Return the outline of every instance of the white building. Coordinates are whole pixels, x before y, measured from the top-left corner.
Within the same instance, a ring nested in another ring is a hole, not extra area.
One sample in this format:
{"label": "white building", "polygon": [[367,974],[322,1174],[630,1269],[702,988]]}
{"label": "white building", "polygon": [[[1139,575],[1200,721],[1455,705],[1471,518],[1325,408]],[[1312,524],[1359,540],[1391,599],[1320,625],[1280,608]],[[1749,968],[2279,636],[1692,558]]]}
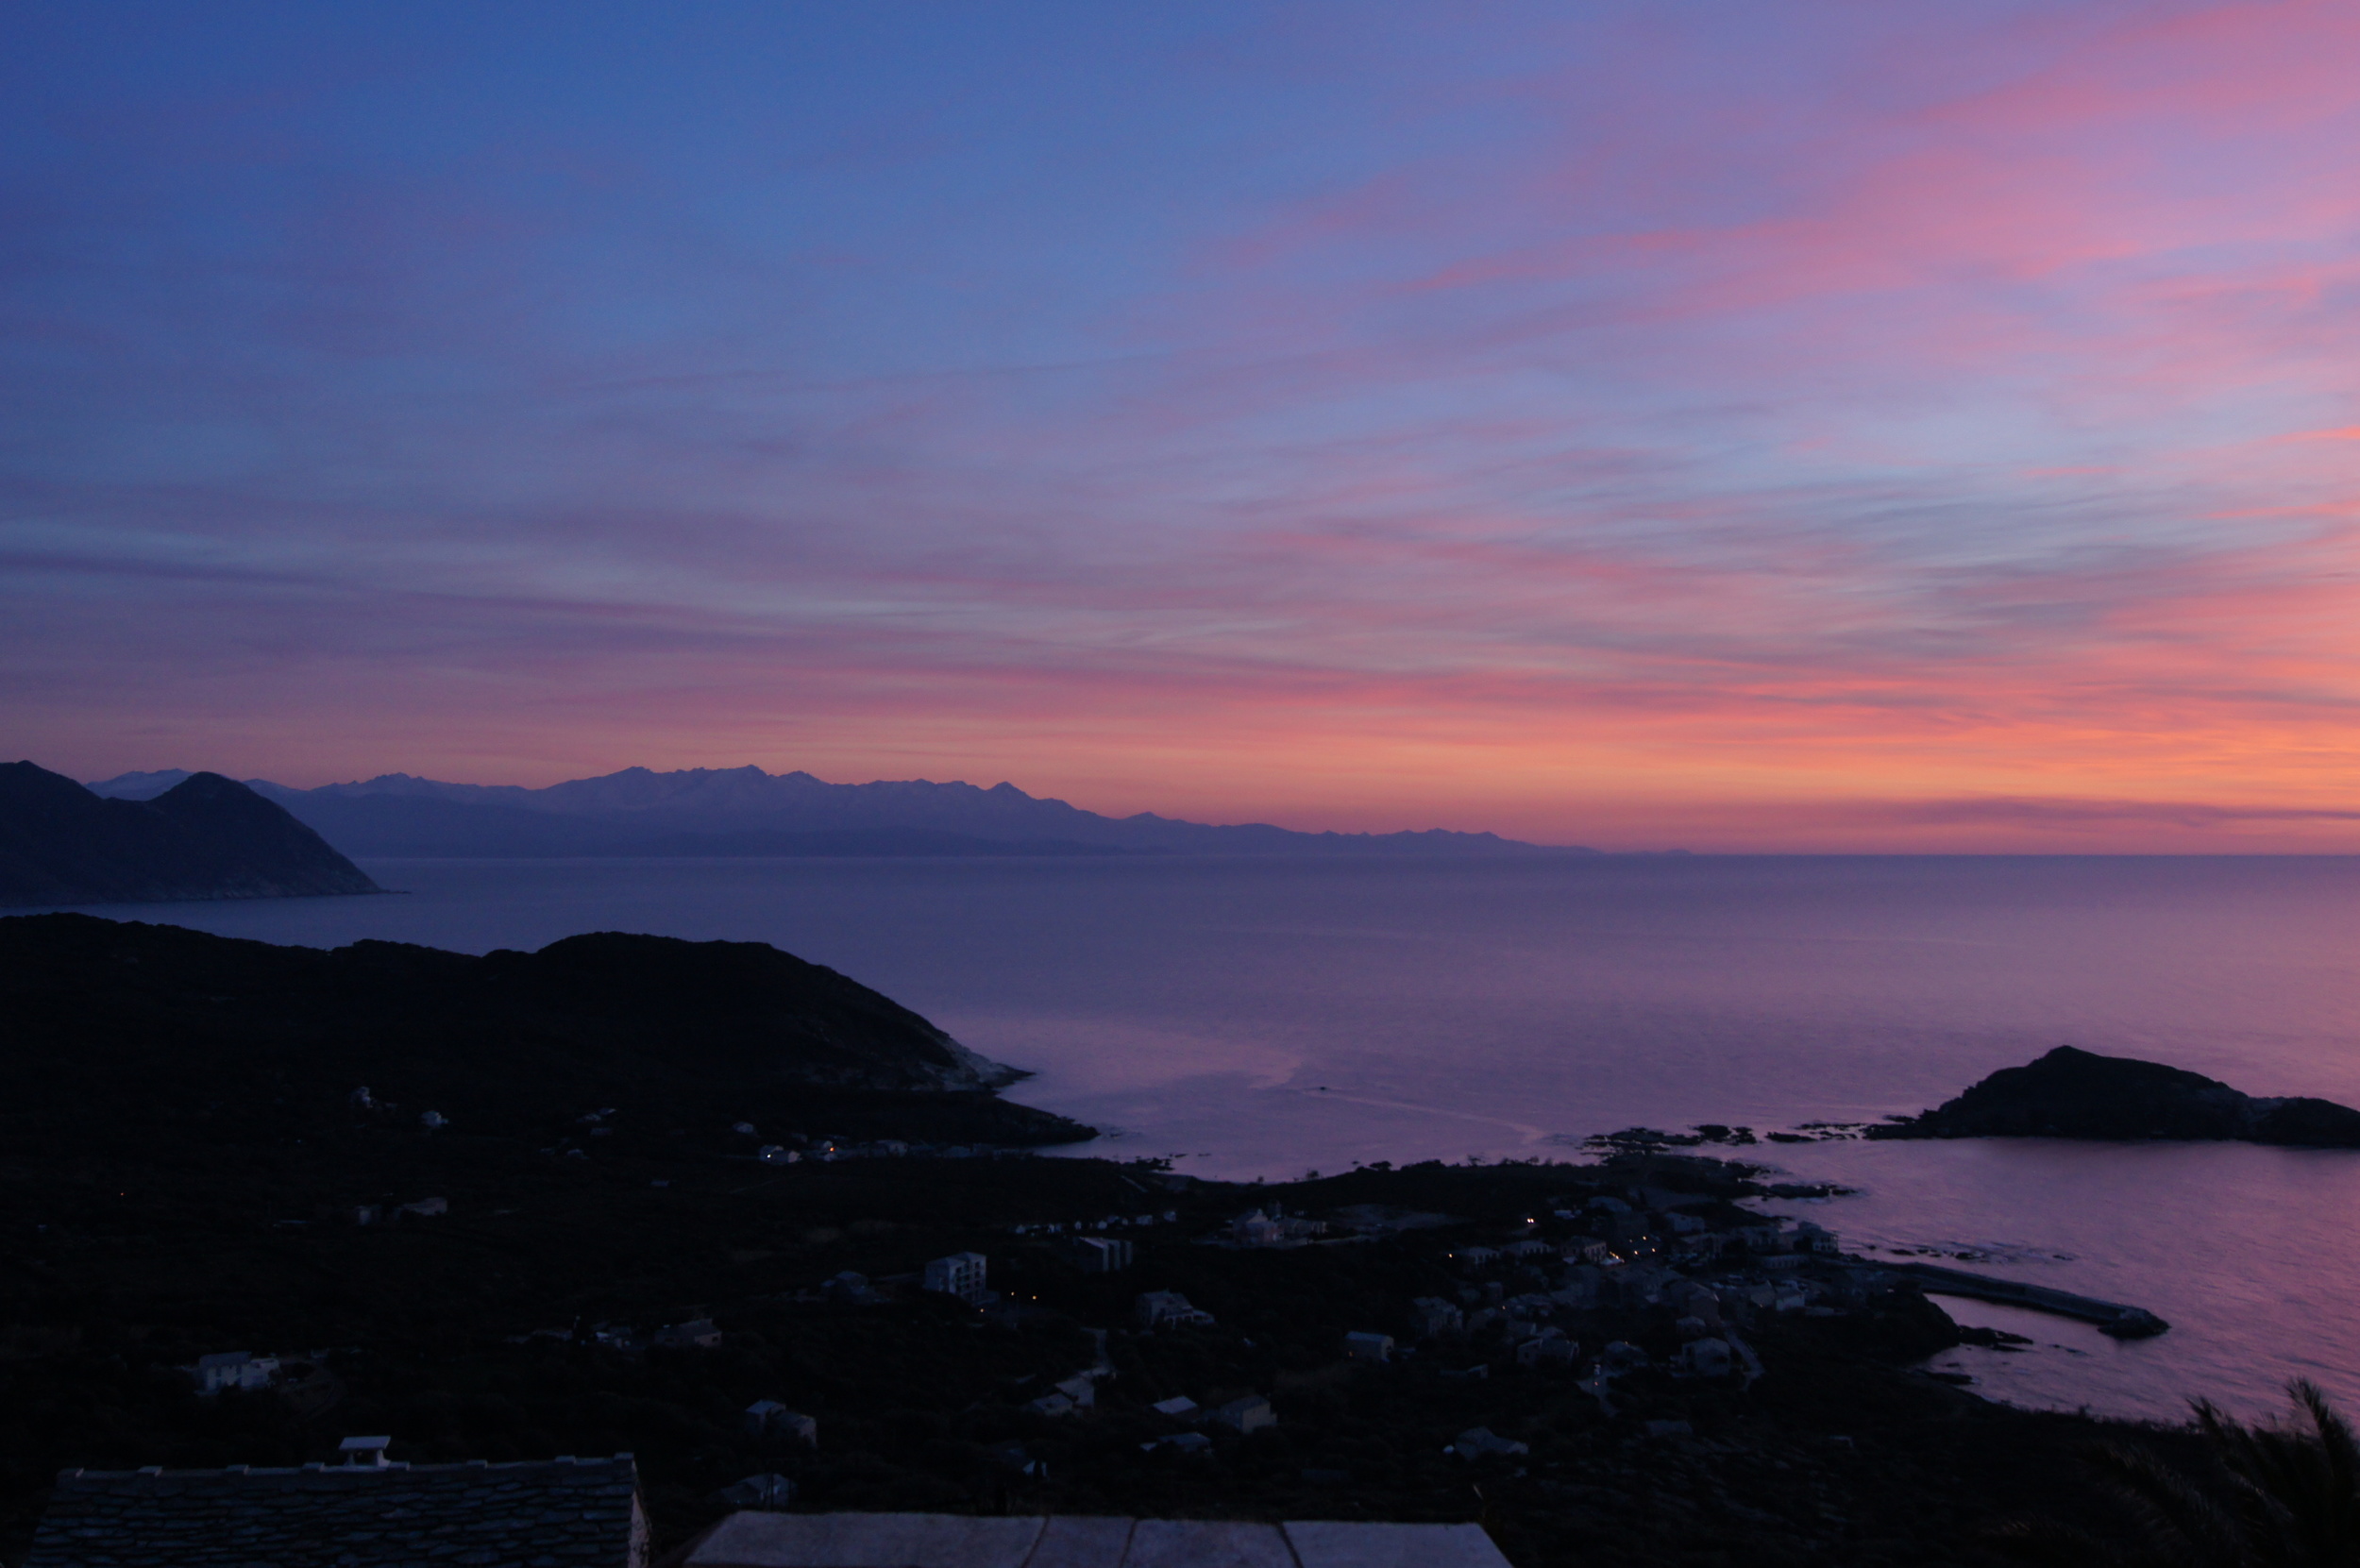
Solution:
{"label": "white building", "polygon": [[1681,1347],[1677,1359],[1677,1367],[1691,1375],[1709,1378],[1717,1378],[1728,1375],[1732,1369],[1732,1353],[1730,1345],[1719,1337],[1694,1339]]}
{"label": "white building", "polygon": [[[801,1514],[777,1510],[735,1513],[687,1543],[672,1560],[685,1568],[804,1568],[817,1563],[891,1563],[905,1568],[973,1568],[985,1564],[1057,1563],[1063,1568],[1145,1568],[1151,1564],[1416,1564],[1420,1568],[1508,1568],[1508,1560],[1477,1524],[1424,1525],[1323,1521],[1276,1524],[1224,1520],[1180,1520],[1074,1515],[1049,1518],[879,1513]],[[1183,1434],[1161,1442],[1183,1450],[1200,1445],[1201,1434]]]}
{"label": "white building", "polygon": [[1208,1413],[1206,1420],[1243,1435],[1275,1425],[1278,1420],[1268,1401],[1260,1396],[1246,1396],[1217,1407]]}
{"label": "white building", "polygon": [[1135,1244],[1127,1239],[1116,1238],[1074,1237],[1068,1240],[1063,1249],[1066,1256],[1087,1273],[1106,1273],[1120,1272],[1132,1266],[1135,1256]]}
{"label": "white building", "polygon": [[1695,1317],[1709,1325],[1718,1325],[1722,1320],[1720,1296],[1709,1287],[1695,1281],[1682,1279],[1665,1287],[1660,1293],[1663,1302],[1682,1317]]}
{"label": "white building", "polygon": [[1559,1331],[1552,1329],[1517,1346],[1515,1354],[1519,1366],[1531,1368],[1569,1369],[1577,1363],[1579,1357],[1578,1341],[1563,1337]]}
{"label": "white building", "polygon": [[722,1342],[722,1333],[710,1319],[700,1319],[658,1328],[654,1336],[654,1344],[666,1348],[717,1348]]}
{"label": "white building", "polygon": [[1140,1294],[1135,1301],[1135,1320],[1140,1328],[1150,1330],[1174,1324],[1211,1324],[1212,1316],[1192,1307],[1185,1295],[1172,1291],[1156,1291]]}
{"label": "white building", "polygon": [[1416,1298],[1411,1304],[1411,1310],[1423,1337],[1433,1338],[1458,1331],[1463,1325],[1463,1311],[1458,1305],[1439,1297]]}
{"label": "white building", "polygon": [[1274,1247],[1297,1245],[1326,1233],[1326,1222],[1286,1216],[1283,1210],[1269,1214],[1258,1208],[1232,1221],[1229,1227],[1233,1243],[1247,1247]]}
{"label": "white building", "polygon": [[763,1399],[749,1407],[744,1413],[744,1425],[747,1431],[756,1436],[768,1435],[777,1436],[817,1447],[817,1424],[814,1418],[793,1410],[776,1400]]}
{"label": "white building", "polygon": [[977,1303],[986,1295],[987,1258],[982,1254],[967,1252],[931,1260],[923,1268],[922,1288],[929,1291],[952,1295],[968,1303]]}
{"label": "white building", "polygon": [[198,1394],[213,1394],[227,1389],[254,1390],[269,1387],[278,1375],[280,1365],[278,1358],[271,1356],[256,1357],[247,1351],[202,1355],[192,1370]]}

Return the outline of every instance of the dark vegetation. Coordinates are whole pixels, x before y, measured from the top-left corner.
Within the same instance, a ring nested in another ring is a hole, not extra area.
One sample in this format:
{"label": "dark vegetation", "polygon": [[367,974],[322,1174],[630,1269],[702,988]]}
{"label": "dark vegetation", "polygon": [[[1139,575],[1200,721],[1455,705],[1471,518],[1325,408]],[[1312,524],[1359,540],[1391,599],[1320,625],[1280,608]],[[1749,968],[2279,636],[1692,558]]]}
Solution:
{"label": "dark vegetation", "polygon": [[2110,1057],[2061,1045],[2027,1066],[1996,1071],[1957,1098],[1905,1121],[1867,1129],[1871,1138],[2054,1137],[2113,1140],[2171,1139],[2238,1140],[2276,1145],[2360,1148],[2360,1111],[2318,1098],[2259,1098],[2190,1071],[2131,1058]]}
{"label": "dark vegetation", "polygon": [[211,773],[195,773],[150,801],[103,799],[71,780],[22,761],[0,766],[0,906],[112,902],[144,902],[372,893],[384,890],[285,809],[234,781]]}
{"label": "dark vegetation", "polygon": [[2018,1560],[2062,1568],[2343,1568],[2360,1560],[2360,1441],[2317,1386],[2300,1379],[2290,1385],[2297,1420],[2290,1425],[2247,1425],[2200,1401],[2195,1407],[2197,1439],[2175,1464],[2148,1444],[2099,1443],[2082,1455],[2115,1516],[2111,1528],[2098,1534],[2053,1520],[2014,1522],[1997,1534],[1998,1543]]}

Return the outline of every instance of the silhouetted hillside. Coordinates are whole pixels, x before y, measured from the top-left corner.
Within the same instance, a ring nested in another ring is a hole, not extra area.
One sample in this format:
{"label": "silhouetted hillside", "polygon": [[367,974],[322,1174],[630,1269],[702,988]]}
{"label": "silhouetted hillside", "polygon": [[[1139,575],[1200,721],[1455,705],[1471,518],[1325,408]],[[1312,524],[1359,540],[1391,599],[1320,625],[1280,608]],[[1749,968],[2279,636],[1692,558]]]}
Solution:
{"label": "silhouetted hillside", "polygon": [[[570,937],[531,953],[499,950],[481,957],[373,940],[329,952],[221,937],[170,926],[48,914],[0,919],[0,1007],[11,1020],[12,1068],[0,1124],[25,1139],[59,1132],[76,1143],[94,1135],[246,1139],[297,1135],[350,1121],[353,1091],[368,1085],[376,1117],[396,1104],[409,1124],[430,1110],[458,1128],[544,1136],[592,1110],[615,1109],[604,1134],[644,1143],[693,1126],[707,1145],[738,1119],[784,1129],[806,1106],[880,1114],[912,1099],[942,1104],[920,1115],[931,1125],[962,1104],[978,1125],[950,1137],[1012,1143],[1072,1141],[1089,1129],[994,1099],[987,1091],[1023,1074],[970,1052],[920,1016],[846,977],[767,946],[601,933]],[[823,1118],[811,1131],[847,1131]]]}
{"label": "silhouetted hillside", "polygon": [[211,773],[191,774],[149,801],[105,799],[71,780],[22,761],[0,766],[0,906],[279,897],[382,892],[372,880],[288,811],[237,782]]}

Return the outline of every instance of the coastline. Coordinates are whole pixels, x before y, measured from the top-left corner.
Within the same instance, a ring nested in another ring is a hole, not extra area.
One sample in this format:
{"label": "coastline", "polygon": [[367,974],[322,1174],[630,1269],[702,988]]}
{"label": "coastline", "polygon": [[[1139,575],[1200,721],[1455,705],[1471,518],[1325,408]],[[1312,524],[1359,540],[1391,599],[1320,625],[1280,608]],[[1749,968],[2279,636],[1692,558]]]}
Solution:
{"label": "coastline", "polygon": [[[347,1428],[396,1433],[397,1458],[501,1458],[564,1429],[584,1452],[637,1451],[661,1531],[677,1540],[716,1515],[716,1490],[765,1469],[790,1475],[811,1507],[1482,1521],[1521,1568],[1630,1554],[1741,1549],[1760,1562],[1967,1562],[1975,1534],[2014,1510],[2077,1515],[2068,1455],[2090,1437],[2136,1429],[1994,1405],[1913,1368],[1961,1335],[1913,1290],[1855,1290],[1843,1276],[1884,1272],[1794,1248],[1801,1226],[1773,1227],[1730,1258],[1711,1334],[1682,1321],[1714,1307],[1651,1255],[1753,1225],[1745,1172],[1694,1159],[1372,1170],[1289,1185],[1194,1182],[1146,1161],[885,1156],[785,1165],[750,1181],[744,1162],[610,1138],[586,1158],[553,1158],[500,1138],[394,1137],[368,1131],[315,1147],[249,1148],[235,1160],[126,1149],[95,1167],[102,1189],[52,1164],[0,1170],[8,1223],[46,1225],[26,1256],[34,1299],[104,1301],[66,1338],[0,1365],[0,1396],[48,1415],[9,1440],[9,1514],[27,1522],[58,1467],[126,1468],[123,1427],[94,1428],[74,1412],[128,1401],[141,1447],[169,1444],[174,1465],[297,1462]],[[235,1346],[274,1352],[332,1345],[302,1386],[202,1399],[177,1368]],[[267,1196],[323,1183],[447,1195],[446,1209],[387,1224],[278,1213]],[[735,1411],[765,1397],[818,1418],[818,1449],[768,1449],[737,1429]],[[989,1259],[988,1296],[966,1306],[919,1288],[926,1259],[966,1250]],[[1265,1402],[1276,1425],[1239,1432],[1163,1411],[1177,1397],[1203,1410],[1242,1398]],[[1179,1293],[1207,1323],[1148,1325],[1135,1304],[1155,1290]],[[716,1324],[713,1348],[666,1348],[659,1330],[692,1315]],[[1054,1408],[1078,1369],[1108,1365],[1083,1409]],[[1091,1238],[1129,1246],[1111,1273],[1079,1262]],[[1694,1346],[1725,1334],[1745,1350],[1725,1369]],[[1390,1336],[1389,1355],[1357,1359],[1349,1333]],[[1542,1350],[1556,1333],[1581,1349],[1562,1363]],[[1166,1442],[1187,1433],[1210,1442],[1195,1455]]]}

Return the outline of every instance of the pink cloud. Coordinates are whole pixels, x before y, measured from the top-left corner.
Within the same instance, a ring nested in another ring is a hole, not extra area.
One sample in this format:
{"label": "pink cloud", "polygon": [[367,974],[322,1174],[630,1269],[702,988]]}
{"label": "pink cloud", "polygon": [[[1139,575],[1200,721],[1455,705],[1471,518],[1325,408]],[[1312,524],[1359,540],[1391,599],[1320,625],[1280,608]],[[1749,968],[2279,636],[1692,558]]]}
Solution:
{"label": "pink cloud", "polygon": [[[224,734],[251,750],[238,769],[313,778],[395,767],[536,781],[636,760],[1003,776],[1093,805],[1298,820],[1348,788],[1360,826],[1485,825],[1557,838],[1694,831],[1718,843],[1827,844],[1848,824],[1879,844],[2345,842],[2356,707],[2354,388],[2360,18],[2321,5],[2103,8],[1988,25],[1961,13],[1815,6],[1758,62],[1653,12],[1598,33],[1532,19],[1478,79],[1408,83],[1332,148],[1298,147],[1239,194],[1182,189],[1138,226],[1152,257],[1058,261],[1084,223],[1034,248],[999,233],[1066,210],[1011,211],[1007,172],[937,257],[880,232],[798,232],[775,254],[664,196],[665,226],[582,220],[605,189],[537,196],[383,175],[319,196],[201,297],[166,296],[153,336],[194,346],[177,364],[83,387],[112,442],[33,441],[0,566],[30,588],[8,635],[11,710],[90,773],[175,763]],[[42,306],[15,341],[129,352],[147,326]],[[819,157],[902,177],[952,145],[932,132]],[[583,280],[610,265],[666,280],[623,312]],[[911,278],[1017,277],[964,312]],[[267,307],[207,316],[243,288]]]}

